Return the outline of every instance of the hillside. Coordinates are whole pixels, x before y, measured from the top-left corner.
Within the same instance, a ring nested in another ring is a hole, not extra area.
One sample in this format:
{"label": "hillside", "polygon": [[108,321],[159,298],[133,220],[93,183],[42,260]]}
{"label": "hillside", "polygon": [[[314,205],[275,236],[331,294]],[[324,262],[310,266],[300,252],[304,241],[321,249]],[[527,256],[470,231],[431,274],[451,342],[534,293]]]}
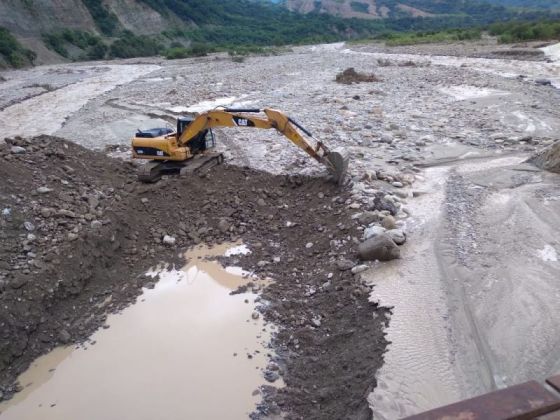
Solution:
{"label": "hillside", "polygon": [[[375,19],[390,18],[394,19],[416,17],[431,17],[452,14],[460,14],[475,15],[486,12],[495,13],[499,10],[489,2],[441,0],[394,0],[286,0],[283,4],[290,10],[302,13],[325,13],[346,18],[360,18]],[[495,3],[500,7],[499,1],[506,3],[508,0],[496,0]]]}
{"label": "hillside", "polygon": [[215,49],[229,50],[247,46],[274,46],[292,44],[334,42],[340,40],[370,37],[389,32],[437,30],[481,25],[518,16],[520,12],[510,11],[502,6],[466,1],[455,2],[450,0],[366,0],[288,0],[280,3],[261,0],[13,0],[0,2],[0,67],[19,67],[34,63],[39,64],[57,62],[65,59],[70,61],[149,56],[164,54],[174,58],[202,54]]}
{"label": "hillside", "polygon": [[555,10],[560,9],[560,1],[556,0],[485,0],[489,3],[509,7],[516,7],[534,9],[553,9]]}

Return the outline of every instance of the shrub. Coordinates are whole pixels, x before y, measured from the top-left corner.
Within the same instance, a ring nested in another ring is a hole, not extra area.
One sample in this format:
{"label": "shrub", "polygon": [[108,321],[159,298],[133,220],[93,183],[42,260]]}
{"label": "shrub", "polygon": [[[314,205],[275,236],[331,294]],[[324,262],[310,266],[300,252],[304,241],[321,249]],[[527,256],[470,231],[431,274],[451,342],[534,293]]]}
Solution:
{"label": "shrub", "polygon": [[36,57],[36,53],[23,47],[17,40],[6,28],[0,27],[0,54],[9,65],[17,68],[32,64]]}

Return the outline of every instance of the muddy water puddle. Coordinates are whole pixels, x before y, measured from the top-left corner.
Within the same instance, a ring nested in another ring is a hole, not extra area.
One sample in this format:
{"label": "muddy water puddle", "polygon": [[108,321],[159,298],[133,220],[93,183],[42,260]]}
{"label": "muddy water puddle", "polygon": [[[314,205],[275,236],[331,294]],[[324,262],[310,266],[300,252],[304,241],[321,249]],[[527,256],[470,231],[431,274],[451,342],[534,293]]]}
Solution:
{"label": "muddy water puddle", "polygon": [[[110,316],[107,321],[108,328],[97,331],[86,346],[59,348],[40,358],[18,379],[24,390],[0,406],[1,420],[62,419],[222,419],[246,419],[260,399],[257,390],[264,382],[262,371],[267,362],[267,343],[274,328],[253,317],[256,293],[229,294],[231,290],[255,280],[238,268],[223,269],[218,263],[206,260],[206,256],[223,255],[230,246],[211,249],[198,248],[187,253],[188,264],[180,270],[161,271],[154,289],[145,289],[136,303],[118,314]],[[246,248],[238,247],[236,252],[246,252]]]}

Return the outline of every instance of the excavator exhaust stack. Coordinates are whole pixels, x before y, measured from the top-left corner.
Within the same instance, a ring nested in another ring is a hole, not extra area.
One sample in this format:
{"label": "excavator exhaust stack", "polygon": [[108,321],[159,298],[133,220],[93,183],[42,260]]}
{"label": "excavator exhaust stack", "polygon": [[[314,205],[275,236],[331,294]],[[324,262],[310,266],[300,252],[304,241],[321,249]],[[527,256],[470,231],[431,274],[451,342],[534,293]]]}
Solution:
{"label": "excavator exhaust stack", "polygon": [[349,159],[349,155],[347,151],[343,149],[337,149],[328,153],[325,158],[328,168],[332,175],[334,181],[340,185],[342,185],[345,179],[348,167]]}

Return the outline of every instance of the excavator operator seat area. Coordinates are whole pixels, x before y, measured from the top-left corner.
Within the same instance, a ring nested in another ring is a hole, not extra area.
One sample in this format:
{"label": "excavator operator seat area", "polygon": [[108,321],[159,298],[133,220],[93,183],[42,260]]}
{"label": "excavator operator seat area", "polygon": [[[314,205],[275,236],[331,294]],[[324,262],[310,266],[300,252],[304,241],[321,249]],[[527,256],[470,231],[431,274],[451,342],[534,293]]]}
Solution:
{"label": "excavator operator seat area", "polygon": [[166,135],[173,132],[174,131],[170,128],[151,128],[153,129],[143,130],[138,130],[136,134],[137,139],[138,138],[154,138]]}
{"label": "excavator operator seat area", "polygon": [[[213,133],[211,129],[207,129],[202,131],[198,134],[188,142],[188,146],[191,150],[191,152],[203,151],[215,147],[215,139]],[[182,116],[177,119],[177,138],[179,138],[190,123],[194,121],[193,117]]]}

